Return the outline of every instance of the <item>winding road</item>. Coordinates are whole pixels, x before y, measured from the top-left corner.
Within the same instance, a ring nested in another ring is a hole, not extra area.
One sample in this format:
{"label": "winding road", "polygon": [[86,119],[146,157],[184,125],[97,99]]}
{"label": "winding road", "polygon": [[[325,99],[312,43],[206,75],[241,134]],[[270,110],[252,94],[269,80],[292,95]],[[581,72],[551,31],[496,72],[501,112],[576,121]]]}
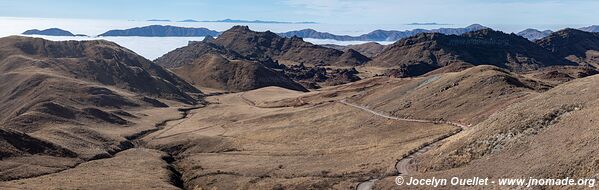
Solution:
{"label": "winding road", "polygon": [[[444,140],[457,134],[469,128],[469,126],[464,124],[448,121],[443,122],[430,120],[426,120],[405,118],[401,118],[388,115],[370,109],[366,107],[350,103],[345,100],[341,100],[340,103],[362,110],[370,113],[377,116],[389,119],[401,121],[423,123],[440,124],[442,123],[455,126],[460,128],[460,130],[454,132],[436,139],[429,143],[425,144],[421,147],[417,149],[412,151],[405,157],[399,160],[396,164],[396,169],[399,175],[407,175],[414,172],[411,167],[412,161],[419,156],[430,150],[432,148],[442,144]],[[371,180],[359,183],[356,189],[359,190],[370,190],[379,179],[371,179]]]}

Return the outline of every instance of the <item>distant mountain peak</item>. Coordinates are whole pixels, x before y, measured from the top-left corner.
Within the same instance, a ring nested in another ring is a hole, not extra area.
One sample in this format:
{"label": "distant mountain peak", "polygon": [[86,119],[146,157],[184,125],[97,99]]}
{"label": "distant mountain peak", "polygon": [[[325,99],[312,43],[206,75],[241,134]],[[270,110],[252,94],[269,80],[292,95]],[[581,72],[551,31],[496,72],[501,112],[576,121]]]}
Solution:
{"label": "distant mountain peak", "polygon": [[146,21],[155,22],[171,22],[171,20],[167,19],[150,19]]}
{"label": "distant mountain peak", "polygon": [[405,25],[423,26],[427,26],[440,25],[452,25],[450,24],[439,23],[433,22],[427,22],[423,23],[416,22],[407,24]]}
{"label": "distant mountain peak", "polygon": [[235,26],[234,26],[230,29],[226,31],[251,31],[249,27],[250,26],[244,25],[237,25]]}
{"label": "distant mountain peak", "polygon": [[275,24],[318,24],[315,22],[293,22],[277,21],[273,21],[255,20],[244,20],[232,19],[228,18],[226,19],[221,20],[205,21],[201,21],[204,22],[215,22],[234,23],[258,23]]}
{"label": "distant mountain peak", "polygon": [[479,29],[489,28],[487,27],[486,27],[480,24],[472,24],[466,27],[467,28],[481,28]]}
{"label": "distant mountain peak", "polygon": [[36,35],[55,36],[86,36],[80,34],[76,35],[68,31],[57,28],[48,28],[50,29],[40,30],[36,29],[28,30],[22,33],[24,35]]}
{"label": "distant mountain peak", "polygon": [[182,27],[166,25],[148,25],[150,26],[138,27],[121,30],[111,30],[99,35],[100,36],[139,36],[162,37],[172,36],[179,37],[184,37],[199,36],[197,37],[206,36],[215,36],[220,35],[218,31],[211,30],[204,28],[194,28]]}
{"label": "distant mountain peak", "polygon": [[599,32],[599,25],[593,25],[591,26],[580,28],[580,30],[588,32]]}
{"label": "distant mountain peak", "polygon": [[395,41],[422,33],[435,33],[452,34],[459,35],[468,32],[488,28],[479,24],[474,24],[464,28],[442,28],[429,30],[423,29],[418,29],[402,31],[392,30],[386,30],[378,29],[368,33],[357,36],[341,35],[337,35],[325,32],[321,32],[311,29],[306,29],[295,31],[291,31],[278,34],[285,37],[299,36],[303,38],[326,39],[330,39],[342,41]]}
{"label": "distant mountain peak", "polygon": [[192,19],[188,19],[179,21],[177,22],[200,22],[200,21]]}
{"label": "distant mountain peak", "polygon": [[576,29],[568,28],[553,33],[546,37],[535,41],[538,45],[562,57],[565,57],[571,60],[580,64],[588,64],[595,65],[599,64],[599,61],[591,54],[587,54],[590,52],[595,52],[599,51],[599,33],[587,32]]}
{"label": "distant mountain peak", "polygon": [[517,35],[521,36],[530,40],[537,40],[545,37],[550,35],[554,31],[548,30],[541,31],[536,29],[529,28],[517,33]]}
{"label": "distant mountain peak", "polygon": [[504,32],[494,30],[490,28],[483,28],[481,29],[465,33],[463,35],[471,37],[490,37],[506,35]]}

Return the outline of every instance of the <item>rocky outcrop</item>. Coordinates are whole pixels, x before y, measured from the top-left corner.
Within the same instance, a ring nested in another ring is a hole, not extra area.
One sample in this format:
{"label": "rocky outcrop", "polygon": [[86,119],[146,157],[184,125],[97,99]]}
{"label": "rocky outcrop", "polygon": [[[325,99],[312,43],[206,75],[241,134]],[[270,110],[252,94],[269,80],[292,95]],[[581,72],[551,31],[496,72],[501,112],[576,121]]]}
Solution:
{"label": "rocky outcrop", "polygon": [[246,26],[236,26],[224,32],[211,43],[215,44],[236,52],[244,56],[256,59],[262,59],[271,58],[278,61],[283,64],[292,65],[302,64],[312,66],[339,66],[335,64],[344,64],[360,65],[367,61],[359,54],[351,53],[356,56],[343,56],[344,52],[342,51],[308,43],[297,37],[287,38],[283,38],[272,32],[258,32],[252,31]]}
{"label": "rocky outcrop", "polygon": [[574,29],[565,29],[554,33],[540,40],[536,41],[537,44],[559,56],[581,64],[599,66],[599,33],[594,33],[586,32]]}
{"label": "rocky outcrop", "polygon": [[558,65],[576,65],[576,64],[553,54],[553,53],[522,37],[512,34],[507,34],[489,29],[485,29],[477,31],[466,33],[460,36],[435,33],[425,33],[399,41],[391,45],[367,64],[371,66],[399,69],[401,71],[400,76],[417,76],[450,65],[458,64],[461,65],[492,65],[518,72],[533,70],[543,67]]}

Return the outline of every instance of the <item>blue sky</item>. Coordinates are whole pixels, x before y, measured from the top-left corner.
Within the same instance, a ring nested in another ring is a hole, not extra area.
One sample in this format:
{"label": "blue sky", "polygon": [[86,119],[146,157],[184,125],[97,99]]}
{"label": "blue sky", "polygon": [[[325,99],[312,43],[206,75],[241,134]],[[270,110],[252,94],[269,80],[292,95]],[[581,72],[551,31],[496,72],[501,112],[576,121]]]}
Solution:
{"label": "blue sky", "polygon": [[599,1],[595,0],[479,0],[169,0],[101,0],[96,1],[78,0],[0,0],[0,16],[19,17],[78,18],[135,20],[162,19],[180,20],[184,19],[213,20],[229,18],[250,20],[254,19],[284,21],[312,21],[324,23],[335,23],[344,24],[353,23],[366,24],[370,23],[377,24],[407,23],[418,22],[431,22],[457,24],[479,23],[486,24],[598,24],[599,16],[596,12],[599,8]]}

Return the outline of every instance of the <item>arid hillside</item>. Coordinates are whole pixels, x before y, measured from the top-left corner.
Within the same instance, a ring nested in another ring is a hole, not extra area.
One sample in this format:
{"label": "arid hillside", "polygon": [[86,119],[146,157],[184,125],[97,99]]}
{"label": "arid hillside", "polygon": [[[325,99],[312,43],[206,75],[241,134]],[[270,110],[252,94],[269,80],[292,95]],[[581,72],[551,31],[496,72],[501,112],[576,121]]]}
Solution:
{"label": "arid hillside", "polygon": [[312,44],[304,41],[300,38],[295,37],[289,38],[283,38],[272,32],[258,32],[252,31],[246,26],[236,26],[220,34],[212,43],[219,45],[237,52],[242,55],[249,57],[254,57],[258,59],[267,58],[271,58],[284,64],[291,65],[303,64],[311,66],[319,65],[320,66],[354,66],[361,65],[370,59],[358,53],[352,52],[346,52],[317,45]]}
{"label": "arid hillside", "polygon": [[368,66],[389,68],[394,70],[393,76],[403,77],[418,76],[434,70],[448,66],[457,65],[491,65],[517,72],[534,70],[539,68],[556,65],[577,65],[558,56],[530,41],[514,34],[508,34],[490,29],[485,29],[467,33],[458,36],[454,35],[447,35],[436,33],[425,33],[401,40],[391,45],[367,64]]}
{"label": "arid hillside", "polygon": [[[57,42],[25,37],[0,38],[0,125],[0,159],[0,180],[9,180],[36,176],[63,170],[85,161],[109,157],[118,152],[134,146],[132,140],[146,131],[154,130],[154,124],[171,117],[176,118],[179,114],[176,108],[165,108],[171,105],[180,106],[197,104],[203,95],[200,91],[172,73],[124,48],[108,41],[69,41]],[[156,114],[162,110],[175,111],[148,119],[143,119],[147,116]]]}
{"label": "arid hillside", "polygon": [[[237,26],[226,31],[216,39],[209,39],[202,42],[193,42],[186,46],[172,51],[155,60],[156,63],[170,69],[188,81],[199,87],[206,87],[226,91],[236,92],[256,89],[269,86],[276,86],[294,90],[306,91],[306,89],[316,89],[321,87],[348,83],[360,80],[356,75],[357,71],[351,67],[367,62],[371,60],[351,48],[344,52],[311,44],[298,38],[283,38],[271,32],[258,32],[252,31],[247,27]],[[293,64],[285,65],[290,60],[295,60]]]}
{"label": "arid hillside", "polygon": [[363,55],[371,58],[375,56],[384,51],[384,50],[387,46],[374,42],[370,42],[368,43],[360,44],[343,46],[339,45],[328,44],[323,46],[336,49],[343,51],[348,51],[346,50],[352,49],[362,54]]}
{"label": "arid hillside", "polygon": [[597,33],[586,32],[574,29],[565,29],[553,33],[545,38],[536,41],[537,44],[561,57],[563,57],[571,61],[581,64],[591,65],[595,67],[599,67],[599,34]]}
{"label": "arid hillside", "polygon": [[218,54],[206,54],[189,64],[186,64],[180,67],[170,69],[175,73],[192,84],[215,89],[221,89],[225,91],[235,92],[251,90],[271,86],[276,86],[299,91],[308,91],[303,86],[295,82],[286,76],[281,72],[269,68],[258,62],[246,60],[231,60]]}
{"label": "arid hillside", "polygon": [[193,42],[187,46],[171,51],[154,61],[158,64],[164,66],[170,69],[175,73],[190,83],[199,87],[203,87],[225,91],[237,92],[251,90],[269,86],[277,86],[293,90],[306,91],[306,88],[287,77],[283,72],[279,71],[282,66],[277,63],[273,62],[270,58],[261,60],[246,57],[241,55],[236,52],[209,42]]}
{"label": "arid hillside", "polygon": [[530,94],[535,94],[541,91],[547,90],[550,86],[540,82],[527,79],[505,70],[492,66],[477,66],[460,72],[439,74],[423,77],[402,79],[390,82],[353,97],[349,100],[373,109],[396,116],[423,119],[459,121],[464,123],[473,124],[480,122],[493,113],[504,108],[511,103],[520,101]]}
{"label": "arid hillside", "polygon": [[[489,177],[493,178],[523,176],[538,178],[598,178],[599,162],[596,156],[598,130],[599,122],[593,117],[599,110],[598,94],[599,77],[592,76],[587,78],[577,79],[554,88],[546,92],[535,95],[528,99],[509,106],[505,109],[498,112],[476,126],[452,139],[442,146],[427,153],[417,160],[418,170],[425,176],[452,176],[458,174],[465,177],[470,176]],[[546,189],[561,189],[566,188],[558,186]],[[574,186],[567,188],[574,189],[581,189]]]}
{"label": "arid hillside", "polygon": [[[535,43],[516,35],[485,29],[460,35],[446,35],[435,33],[419,34],[386,47],[371,60],[358,51],[377,51],[380,47],[374,44],[365,45],[365,50],[348,49],[341,51],[308,43],[299,38],[282,38],[271,32],[256,32],[237,25],[215,39],[211,38],[173,50],[152,62],[117,44],[106,41],[53,41],[24,37],[0,37],[0,176],[0,189],[327,189],[399,189],[394,180],[396,176],[431,178],[469,177],[512,178],[599,178],[599,160],[596,155],[599,144],[599,122],[595,117],[599,111],[599,73],[589,58],[593,51],[595,34],[571,30],[560,31]],[[500,187],[467,186],[458,189],[504,189]],[[559,187],[540,186],[532,189],[563,189]],[[424,185],[413,189],[431,189]]]}

